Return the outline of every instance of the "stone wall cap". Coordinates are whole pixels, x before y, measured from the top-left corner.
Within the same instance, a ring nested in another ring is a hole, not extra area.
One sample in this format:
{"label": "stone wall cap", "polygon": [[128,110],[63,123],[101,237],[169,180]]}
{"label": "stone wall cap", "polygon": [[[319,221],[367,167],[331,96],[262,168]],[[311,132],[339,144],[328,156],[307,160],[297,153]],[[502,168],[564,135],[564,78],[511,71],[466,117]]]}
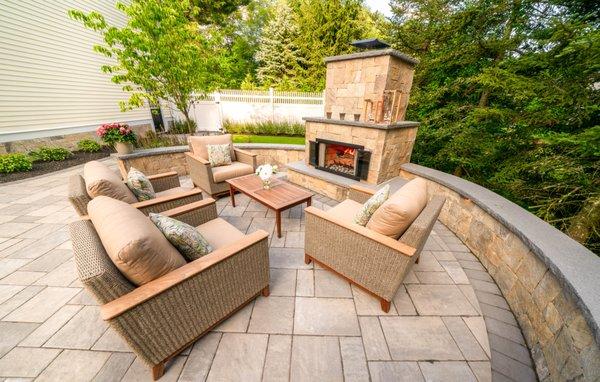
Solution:
{"label": "stone wall cap", "polygon": [[545,264],[556,277],[565,290],[570,293],[581,310],[588,324],[594,333],[596,341],[600,344],[600,331],[599,327],[600,319],[600,280],[600,257],[595,254],[559,230],[514,203],[483,187],[468,181],[443,172],[411,163],[401,165],[403,170],[445,186],[462,196],[468,198],[520,238]]}
{"label": "stone wall cap", "polygon": [[418,65],[419,60],[409,56],[394,49],[389,48],[385,49],[372,50],[348,54],[327,57],[324,59],[325,63],[341,61],[374,57],[389,55],[399,59],[404,62],[412,66]]}
{"label": "stone wall cap", "polygon": [[310,176],[315,178],[320,179],[341,187],[348,188],[353,185],[362,184],[360,181],[355,180],[344,177],[314,168],[314,167],[307,165],[305,161],[299,161],[295,162],[289,162],[286,166],[288,170],[295,171],[304,175]]}
{"label": "stone wall cap", "polygon": [[391,130],[407,128],[417,127],[421,124],[419,122],[409,121],[403,121],[397,122],[390,124],[379,124],[364,122],[356,121],[340,120],[332,119],[321,117],[304,117],[303,120],[307,122],[311,122],[331,124],[358,127],[370,128],[382,130]]}
{"label": "stone wall cap", "polygon": [[117,154],[117,158],[121,160],[131,159],[143,157],[161,155],[168,154],[185,152],[189,151],[189,146],[185,145],[180,146],[174,146],[154,148],[148,149],[136,150],[130,154],[118,155]]}

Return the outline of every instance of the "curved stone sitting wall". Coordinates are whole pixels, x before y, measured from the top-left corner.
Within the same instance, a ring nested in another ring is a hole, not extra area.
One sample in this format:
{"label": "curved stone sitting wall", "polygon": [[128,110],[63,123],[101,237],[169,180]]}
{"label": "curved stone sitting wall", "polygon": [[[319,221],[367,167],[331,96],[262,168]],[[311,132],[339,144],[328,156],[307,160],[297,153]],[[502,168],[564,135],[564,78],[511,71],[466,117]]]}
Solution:
{"label": "curved stone sitting wall", "polygon": [[[185,157],[185,153],[189,151],[189,146],[183,146],[164,147],[144,150],[137,150],[130,154],[122,155],[117,156],[120,172],[125,177],[130,167],[134,167],[149,175],[157,174],[171,171],[175,171],[180,175],[188,175],[189,171]],[[275,164],[282,167],[288,163],[304,159],[305,145],[261,144],[249,144],[234,144],[235,147],[257,154],[257,161],[258,165],[266,163]]]}
{"label": "curved stone sitting wall", "polygon": [[600,317],[600,258],[564,234],[515,204],[484,188],[467,181],[439,171],[413,164],[404,164],[401,176],[408,178],[421,177],[428,180],[428,190],[430,194],[444,195],[447,200],[439,219],[460,238],[479,259],[496,282],[517,318],[532,354],[538,376],[541,381],[583,380],[588,381],[600,381],[600,332],[597,327]]}

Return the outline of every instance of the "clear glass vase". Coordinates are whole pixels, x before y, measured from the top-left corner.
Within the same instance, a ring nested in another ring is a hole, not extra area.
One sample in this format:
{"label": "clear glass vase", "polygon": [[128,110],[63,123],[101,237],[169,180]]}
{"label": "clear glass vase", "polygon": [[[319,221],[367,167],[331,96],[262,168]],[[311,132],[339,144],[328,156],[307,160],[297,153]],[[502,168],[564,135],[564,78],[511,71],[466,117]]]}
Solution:
{"label": "clear glass vase", "polygon": [[267,190],[271,188],[271,178],[267,178],[269,179],[262,179],[263,189]]}

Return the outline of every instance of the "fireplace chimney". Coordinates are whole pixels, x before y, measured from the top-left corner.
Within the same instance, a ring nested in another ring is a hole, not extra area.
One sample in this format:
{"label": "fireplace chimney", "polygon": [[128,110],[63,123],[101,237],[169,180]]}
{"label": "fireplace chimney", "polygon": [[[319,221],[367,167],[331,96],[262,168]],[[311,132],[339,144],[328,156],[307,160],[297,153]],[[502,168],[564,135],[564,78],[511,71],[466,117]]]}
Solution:
{"label": "fireplace chimney", "polygon": [[341,120],[346,119],[351,119],[362,122],[380,124],[392,124],[404,120],[413,79],[414,67],[419,61],[390,48],[390,44],[374,38],[354,41],[350,45],[362,50],[360,52],[325,58],[327,69],[325,99],[325,112],[328,118]]}

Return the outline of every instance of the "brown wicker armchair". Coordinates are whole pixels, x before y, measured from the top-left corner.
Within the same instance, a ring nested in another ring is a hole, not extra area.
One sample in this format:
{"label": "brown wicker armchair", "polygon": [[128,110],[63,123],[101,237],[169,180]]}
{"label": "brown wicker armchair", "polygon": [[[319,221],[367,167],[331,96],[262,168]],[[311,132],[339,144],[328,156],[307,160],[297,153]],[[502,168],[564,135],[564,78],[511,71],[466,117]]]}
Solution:
{"label": "brown wicker armchair", "polygon": [[[446,199],[436,196],[428,202],[426,206],[401,237],[397,240],[356,224],[350,223],[352,219],[344,219],[322,210],[312,207],[306,207],[305,260],[307,264],[313,261],[343,277],[380,300],[382,311],[389,312],[390,303],[407,273],[418,258]],[[355,187],[349,191],[349,199],[362,204],[376,191],[360,187]]]}
{"label": "brown wicker armchair", "polygon": [[[200,189],[196,188],[187,188],[181,187],[178,175],[175,171],[159,174],[147,176],[157,194],[157,198],[146,201],[133,203],[131,204],[146,214],[153,212],[157,213],[197,201],[202,200],[202,193]],[[87,190],[86,183],[84,177],[79,174],[70,176],[69,183],[68,199],[78,214],[81,216],[87,215],[87,206],[91,198]],[[119,176],[115,172],[114,176]]]}
{"label": "brown wicker armchair", "polygon": [[[218,237],[218,243],[212,243],[214,251],[137,288],[121,274],[109,257],[91,221],[82,219],[69,225],[79,279],[101,304],[101,316],[127,343],[140,358],[152,368],[153,379],[158,379],[164,374],[165,363],[177,355],[199,338],[261,294],[268,297],[269,287],[268,233],[260,230],[247,235],[239,232],[226,238]],[[218,217],[214,199],[207,199],[161,213],[199,227],[228,225]],[[232,226],[228,226],[229,231],[237,230]]]}
{"label": "brown wicker armchair", "polygon": [[[233,147],[232,142],[231,134],[225,134],[216,136],[193,136],[188,138],[191,152],[186,153],[186,158],[191,178],[195,186],[199,187],[207,193],[214,197],[221,194],[229,192],[229,186],[225,180],[245,175],[252,174],[256,168],[256,155]],[[228,142],[231,146],[232,164],[225,166],[211,167],[208,159],[206,146],[213,144],[227,144]]]}

